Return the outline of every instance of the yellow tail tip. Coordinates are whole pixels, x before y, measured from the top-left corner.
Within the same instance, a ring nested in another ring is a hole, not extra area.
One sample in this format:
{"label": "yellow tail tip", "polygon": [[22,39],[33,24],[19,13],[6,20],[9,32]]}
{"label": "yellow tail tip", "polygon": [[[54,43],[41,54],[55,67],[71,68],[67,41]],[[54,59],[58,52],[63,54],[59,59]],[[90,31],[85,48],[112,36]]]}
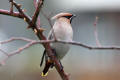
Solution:
{"label": "yellow tail tip", "polygon": [[43,71],[41,75],[43,77],[44,77],[48,75],[48,72],[44,74]]}

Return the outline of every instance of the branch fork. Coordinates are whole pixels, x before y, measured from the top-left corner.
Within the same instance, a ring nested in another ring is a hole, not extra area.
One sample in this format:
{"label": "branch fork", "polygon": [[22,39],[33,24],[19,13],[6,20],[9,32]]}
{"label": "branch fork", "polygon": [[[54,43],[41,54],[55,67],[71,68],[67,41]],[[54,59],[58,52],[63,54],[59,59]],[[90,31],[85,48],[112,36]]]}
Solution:
{"label": "branch fork", "polygon": [[[45,36],[44,36],[42,32],[43,32],[43,29],[37,28],[40,27],[36,25],[36,24],[38,17],[39,14],[41,10],[44,0],[36,0],[38,1],[34,0],[34,1],[36,8],[32,18],[31,18],[26,14],[24,12],[21,8],[22,7],[13,0],[9,0],[9,1],[11,4],[11,6],[10,11],[6,10],[4,10],[0,9],[0,14],[11,16],[23,19],[25,21],[28,23],[28,28],[31,28],[35,33],[40,40],[47,40]],[[55,67],[63,80],[68,80],[68,78],[64,72],[64,70],[61,71],[60,68],[59,62],[56,57],[53,56],[49,58],[55,63]],[[48,55],[52,55],[53,53],[49,43],[42,43],[46,50],[48,54]],[[19,53],[21,51],[23,50],[21,49],[24,49],[28,48],[31,44],[32,46],[34,42],[30,43],[19,49],[13,52],[14,53],[16,54],[13,54],[9,55],[9,57]],[[15,6],[17,8],[18,12],[14,12],[13,10],[13,6]],[[6,59],[5,60],[6,62]]]}
{"label": "branch fork", "polygon": [[[68,44],[80,46],[91,50],[120,50],[120,47],[115,46],[105,47],[101,46],[98,40],[97,30],[96,27],[98,19],[99,18],[96,18],[94,26],[95,26],[94,34],[95,34],[96,39],[96,43],[98,43],[98,47],[94,47],[83,44],[79,42],[72,41],[70,42],[59,40],[58,41],[55,37],[54,31],[53,30],[54,38],[56,39],[52,40],[47,40],[47,39],[43,34],[44,29],[40,27],[40,19],[39,14],[42,8],[44,1],[45,0],[33,0],[34,2],[35,10],[33,15],[32,18],[26,14],[24,10],[22,8],[21,10],[21,5],[17,4],[14,0],[9,0],[11,7],[10,5],[10,10],[8,10],[0,9],[0,14],[5,15],[6,15],[22,19],[28,24],[28,28],[30,28],[34,31],[35,35],[39,38],[39,41],[21,37],[14,37],[4,41],[1,41],[0,44],[5,44],[15,40],[22,40],[28,42],[27,44],[20,48],[14,51],[9,53],[9,54],[3,50],[1,49],[0,48],[0,52],[4,53],[7,57],[1,62],[0,63],[3,64],[5,63],[8,58],[13,56],[14,55],[18,54],[25,49],[29,48],[31,46],[39,43],[43,45],[47,52],[48,56],[50,56],[50,59],[55,63],[55,67],[62,79],[63,80],[69,80],[68,75],[66,75],[63,69],[61,71],[61,64],[60,66],[59,61],[54,55],[53,57],[54,53],[52,50],[50,46],[50,43],[54,43],[58,42],[59,43]],[[49,23],[51,27],[52,30],[52,24],[49,17],[47,16],[46,15],[46,14],[42,12],[43,15],[45,16]],[[14,5],[16,9],[17,8],[18,11],[16,12],[14,11],[13,7]]]}

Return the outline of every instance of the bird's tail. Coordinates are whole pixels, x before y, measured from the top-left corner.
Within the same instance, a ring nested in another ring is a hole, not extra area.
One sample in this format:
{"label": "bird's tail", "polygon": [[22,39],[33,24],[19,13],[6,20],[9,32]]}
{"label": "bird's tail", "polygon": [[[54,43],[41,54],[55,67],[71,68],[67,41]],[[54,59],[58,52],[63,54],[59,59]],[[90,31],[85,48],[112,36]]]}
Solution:
{"label": "bird's tail", "polygon": [[52,61],[50,60],[46,60],[45,66],[41,75],[42,76],[47,76],[49,68],[53,68],[54,65]]}

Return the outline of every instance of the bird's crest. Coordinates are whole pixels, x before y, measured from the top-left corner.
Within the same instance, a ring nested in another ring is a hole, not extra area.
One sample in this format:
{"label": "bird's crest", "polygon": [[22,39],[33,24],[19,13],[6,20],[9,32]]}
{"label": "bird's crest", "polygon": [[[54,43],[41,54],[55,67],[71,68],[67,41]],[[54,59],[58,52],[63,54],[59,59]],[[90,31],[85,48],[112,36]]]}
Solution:
{"label": "bird's crest", "polygon": [[51,18],[52,20],[57,19],[64,16],[72,16],[72,14],[70,13],[60,13],[56,15]]}

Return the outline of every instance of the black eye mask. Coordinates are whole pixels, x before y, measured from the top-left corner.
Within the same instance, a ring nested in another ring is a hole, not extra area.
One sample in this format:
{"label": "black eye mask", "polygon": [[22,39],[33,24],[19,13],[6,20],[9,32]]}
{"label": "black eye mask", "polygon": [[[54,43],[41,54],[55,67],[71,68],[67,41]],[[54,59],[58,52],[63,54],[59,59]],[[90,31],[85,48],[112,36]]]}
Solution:
{"label": "black eye mask", "polygon": [[69,19],[73,16],[62,16],[68,19]]}
{"label": "black eye mask", "polygon": [[72,15],[73,16],[62,16],[68,19],[70,19],[70,24],[72,21],[73,17],[76,17]]}

